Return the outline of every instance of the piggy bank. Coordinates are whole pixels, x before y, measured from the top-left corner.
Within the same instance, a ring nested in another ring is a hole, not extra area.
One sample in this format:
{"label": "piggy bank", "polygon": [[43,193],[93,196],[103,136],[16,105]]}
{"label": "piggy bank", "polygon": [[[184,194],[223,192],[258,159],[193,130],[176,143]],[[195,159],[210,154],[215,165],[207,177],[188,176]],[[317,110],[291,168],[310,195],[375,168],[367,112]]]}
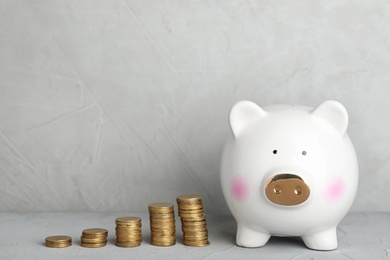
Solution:
{"label": "piggy bank", "polygon": [[239,101],[230,111],[230,125],[232,133],[224,148],[221,164],[221,183],[224,196],[230,210],[237,222],[236,244],[243,247],[259,247],[265,245],[271,236],[300,236],[308,248],[316,250],[333,250],[337,248],[337,225],[347,213],[355,197],[358,184],[358,164],[354,148],[346,132],[348,124],[348,114],[343,105],[336,101],[325,101],[314,109],[306,106],[275,105],[262,108],[250,101]]}

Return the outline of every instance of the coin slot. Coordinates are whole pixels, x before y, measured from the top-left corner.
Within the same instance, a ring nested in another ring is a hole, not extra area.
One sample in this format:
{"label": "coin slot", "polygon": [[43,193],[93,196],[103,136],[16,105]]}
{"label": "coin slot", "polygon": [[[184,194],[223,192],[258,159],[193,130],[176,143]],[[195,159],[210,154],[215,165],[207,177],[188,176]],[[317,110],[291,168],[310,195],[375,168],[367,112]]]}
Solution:
{"label": "coin slot", "polygon": [[294,179],[298,179],[302,181],[303,181],[302,178],[294,174],[290,174],[287,173],[283,174],[278,174],[273,177],[267,184],[267,185],[272,182],[274,182],[278,180],[283,180]]}

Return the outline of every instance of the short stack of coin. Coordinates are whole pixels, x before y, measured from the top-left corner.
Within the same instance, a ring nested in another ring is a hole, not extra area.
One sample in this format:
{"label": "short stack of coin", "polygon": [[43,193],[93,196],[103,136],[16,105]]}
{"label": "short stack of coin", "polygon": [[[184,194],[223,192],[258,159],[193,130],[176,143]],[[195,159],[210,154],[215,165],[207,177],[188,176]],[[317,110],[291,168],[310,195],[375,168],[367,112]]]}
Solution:
{"label": "short stack of coin", "polygon": [[186,195],[177,197],[178,208],[179,210],[179,215],[181,219],[183,235],[183,244],[189,246],[197,246],[197,247],[209,245],[207,225],[206,222],[206,217],[203,210],[203,206],[202,199],[200,195]]}
{"label": "short stack of coin", "polygon": [[57,235],[59,236],[54,236],[46,237],[45,239],[45,243],[47,247],[54,248],[64,248],[72,245],[72,241],[71,237],[62,235]]}
{"label": "short stack of coin", "polygon": [[82,231],[81,242],[81,246],[91,248],[97,248],[105,246],[107,244],[107,240],[108,230],[100,228],[89,228],[91,229],[86,229]]}
{"label": "short stack of coin", "polygon": [[150,218],[151,242],[152,245],[157,246],[171,246],[176,244],[176,229],[175,224],[174,205],[167,203],[153,203],[148,206]]}
{"label": "short stack of coin", "polygon": [[142,239],[142,228],[141,219],[138,217],[120,217],[116,219],[116,236],[117,236],[115,245],[119,247],[136,247],[141,245]]}

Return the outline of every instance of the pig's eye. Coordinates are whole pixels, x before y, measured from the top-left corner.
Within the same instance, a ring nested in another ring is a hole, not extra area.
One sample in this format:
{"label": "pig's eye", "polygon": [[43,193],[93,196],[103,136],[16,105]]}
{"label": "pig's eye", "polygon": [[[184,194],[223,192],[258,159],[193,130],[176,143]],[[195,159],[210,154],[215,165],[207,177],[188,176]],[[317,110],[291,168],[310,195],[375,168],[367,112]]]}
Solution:
{"label": "pig's eye", "polygon": [[305,155],[308,153],[306,151],[302,151],[302,155],[306,156]]}
{"label": "pig's eye", "polygon": [[273,150],[273,154],[277,154],[277,150]]}

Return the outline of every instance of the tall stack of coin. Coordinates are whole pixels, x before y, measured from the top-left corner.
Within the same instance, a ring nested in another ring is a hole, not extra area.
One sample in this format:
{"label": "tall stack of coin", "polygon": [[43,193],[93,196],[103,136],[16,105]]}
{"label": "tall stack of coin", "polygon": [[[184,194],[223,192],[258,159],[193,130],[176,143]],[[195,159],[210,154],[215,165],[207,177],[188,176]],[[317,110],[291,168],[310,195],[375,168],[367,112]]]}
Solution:
{"label": "tall stack of coin", "polygon": [[107,240],[108,230],[100,228],[89,228],[91,229],[86,229],[82,231],[81,242],[81,246],[91,248],[97,248],[105,246],[107,244]]}
{"label": "tall stack of coin", "polygon": [[138,217],[120,217],[116,219],[116,236],[117,236],[115,245],[119,247],[133,247],[140,246],[142,241],[142,228],[141,219]]}
{"label": "tall stack of coin", "polygon": [[210,244],[208,238],[208,233],[206,221],[206,217],[203,210],[203,206],[202,199],[200,195],[186,195],[177,197],[178,208],[179,210],[179,215],[181,219],[183,235],[183,244],[190,246],[206,246]]}
{"label": "tall stack of coin", "polygon": [[176,244],[176,229],[175,224],[174,205],[167,203],[153,203],[148,206],[150,218],[151,242],[152,245],[159,246],[171,246]]}
{"label": "tall stack of coin", "polygon": [[59,236],[54,236],[46,237],[45,239],[45,243],[47,247],[54,248],[64,248],[69,246],[72,245],[72,241],[71,237],[62,235],[57,235]]}

